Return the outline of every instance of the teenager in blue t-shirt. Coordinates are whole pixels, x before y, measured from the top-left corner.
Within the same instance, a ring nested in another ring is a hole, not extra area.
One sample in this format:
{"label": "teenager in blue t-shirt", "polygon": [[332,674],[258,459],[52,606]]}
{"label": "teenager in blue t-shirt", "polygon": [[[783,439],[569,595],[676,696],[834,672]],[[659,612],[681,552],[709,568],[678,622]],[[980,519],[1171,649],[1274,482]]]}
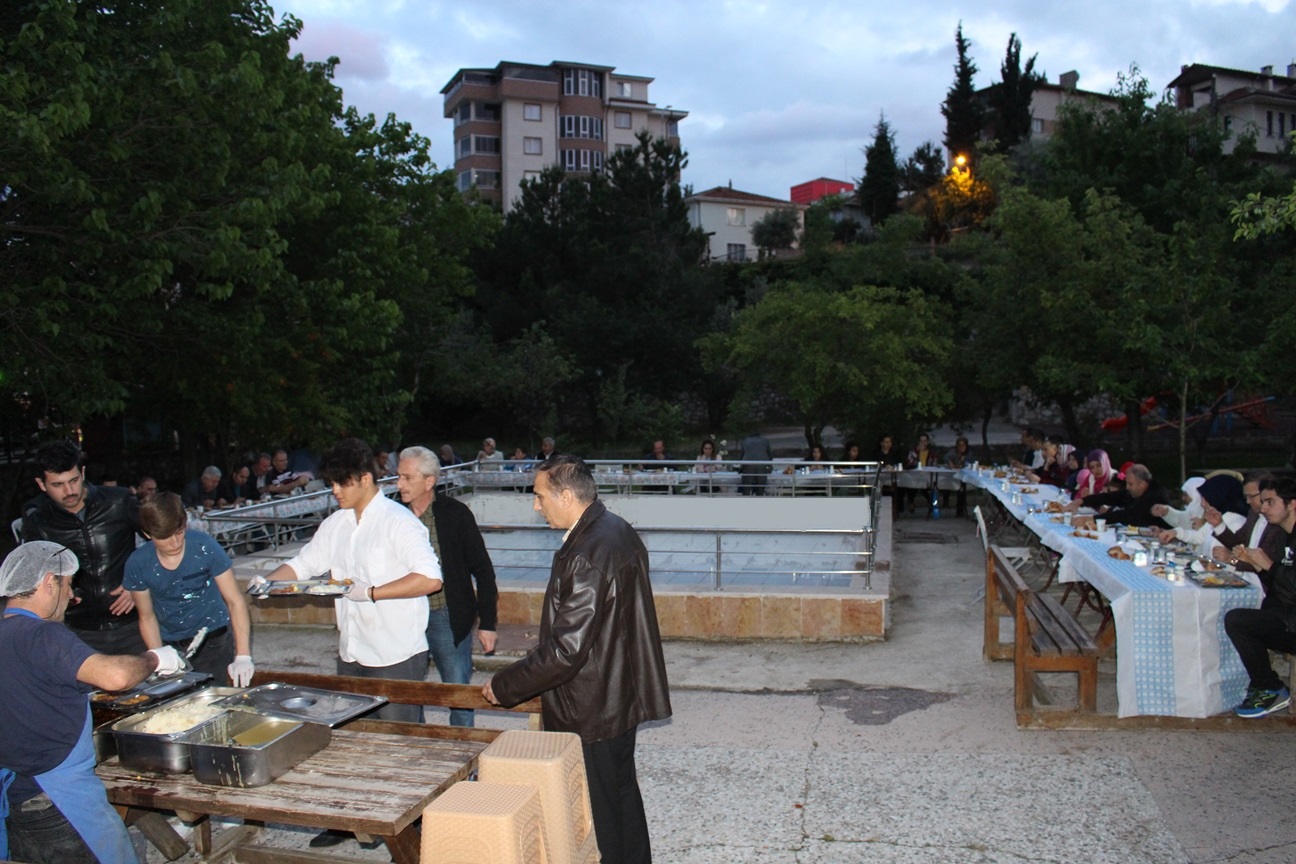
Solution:
{"label": "teenager in blue t-shirt", "polygon": [[141,636],[149,648],[169,644],[184,653],[201,629],[206,628],[206,635],[190,662],[196,671],[210,673],[218,683],[224,683],[227,676],[237,687],[247,687],[254,672],[250,649],[250,620],[246,602],[235,580],[229,556],[212,537],[200,531],[186,530],[187,518],[181,499],[173,493],[160,493],[140,506],[140,528],[153,541],[138,548],[126,562],[123,582],[138,607]]}

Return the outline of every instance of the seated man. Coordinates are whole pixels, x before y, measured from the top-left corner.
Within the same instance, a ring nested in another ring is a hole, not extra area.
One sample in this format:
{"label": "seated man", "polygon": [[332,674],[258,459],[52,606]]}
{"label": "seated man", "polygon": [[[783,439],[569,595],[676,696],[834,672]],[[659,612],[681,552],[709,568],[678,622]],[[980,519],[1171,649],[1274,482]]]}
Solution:
{"label": "seated man", "polygon": [[257,497],[255,489],[251,482],[251,465],[240,465],[222,480],[217,490],[218,503],[233,506],[240,506],[249,500],[253,500]]}
{"label": "seated man", "polygon": [[261,491],[272,495],[286,495],[306,485],[313,479],[309,474],[294,472],[288,467],[288,453],[281,449],[276,451],[272,459],[271,468],[267,475],[267,483]]}
{"label": "seated man", "polygon": [[[1109,524],[1122,524],[1135,527],[1149,526],[1168,529],[1172,526],[1153,513],[1153,506],[1169,504],[1169,496],[1164,487],[1154,479],[1149,469],[1142,464],[1132,464],[1125,472],[1125,488],[1117,492],[1099,493],[1076,499],[1064,508],[1072,513],[1083,506],[1099,509]],[[1081,517],[1073,522],[1078,527],[1093,528],[1093,517]]]}
{"label": "seated man", "polygon": [[181,498],[185,507],[190,508],[204,507],[209,508],[215,507],[219,499],[217,490],[222,477],[222,471],[217,466],[209,466],[204,469],[200,478],[187,484],[182,491]]}
{"label": "seated man", "polygon": [[464,460],[463,461],[449,443],[441,445],[439,449],[438,454],[442,466],[452,466],[462,464]]}
{"label": "seated man", "polygon": [[1265,596],[1260,609],[1231,609],[1224,617],[1225,629],[1249,675],[1249,686],[1245,699],[1234,711],[1238,716],[1246,718],[1260,717],[1287,707],[1291,701],[1290,692],[1273,669],[1269,657],[1269,650],[1296,654],[1296,556],[1292,532],[1296,525],[1296,480],[1284,478],[1261,482],[1260,508],[1265,518],[1284,532],[1282,559],[1276,561],[1261,549],[1238,545],[1233,551],[1236,560],[1251,565],[1258,574],[1265,589]]}
{"label": "seated man", "polygon": [[[1273,560],[1280,560],[1286,536],[1281,527],[1269,522],[1260,511],[1261,485],[1274,479],[1273,475],[1263,469],[1247,474],[1243,484],[1243,494],[1250,513],[1239,531],[1222,531],[1216,536],[1217,543],[1212,550],[1212,557],[1225,563],[1233,557],[1233,549],[1238,546],[1261,549]],[[1238,561],[1233,564],[1239,570],[1254,572],[1254,568],[1244,562]]]}
{"label": "seated man", "polygon": [[135,486],[133,491],[141,503],[147,500],[158,491],[158,487],[156,479],[148,475],[143,475],[139,479]]}

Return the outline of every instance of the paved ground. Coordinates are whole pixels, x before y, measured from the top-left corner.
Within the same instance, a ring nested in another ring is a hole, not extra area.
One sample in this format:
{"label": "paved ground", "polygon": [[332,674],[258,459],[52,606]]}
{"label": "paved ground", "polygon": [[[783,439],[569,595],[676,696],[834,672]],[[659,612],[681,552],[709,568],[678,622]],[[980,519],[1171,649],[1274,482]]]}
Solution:
{"label": "paved ground", "polygon": [[[657,862],[841,862],[1225,862],[1254,864],[1296,861],[1296,735],[1269,729],[1252,733],[1018,731],[1013,722],[1011,665],[981,661],[980,547],[967,520],[925,521],[904,517],[898,523],[893,565],[894,614],[890,641],[868,645],[726,644],[675,642],[666,645],[675,717],[640,731],[638,758]],[[264,627],[255,634],[258,661],[267,666],[330,669],[335,645],[332,630]],[[276,830],[273,842],[301,847],[309,834]],[[520,650],[529,634],[517,629],[503,634],[505,649]],[[349,842],[336,851],[365,860],[386,860]],[[951,542],[907,543],[918,532]]]}

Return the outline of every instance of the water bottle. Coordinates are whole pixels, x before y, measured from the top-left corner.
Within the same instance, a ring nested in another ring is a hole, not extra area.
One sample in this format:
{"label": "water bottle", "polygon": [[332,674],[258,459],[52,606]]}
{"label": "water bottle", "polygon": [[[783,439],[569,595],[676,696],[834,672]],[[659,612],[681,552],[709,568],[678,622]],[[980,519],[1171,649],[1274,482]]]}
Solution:
{"label": "water bottle", "polygon": [[931,493],[931,505],[930,510],[931,518],[936,519],[940,519],[939,495],[937,489],[933,486]]}

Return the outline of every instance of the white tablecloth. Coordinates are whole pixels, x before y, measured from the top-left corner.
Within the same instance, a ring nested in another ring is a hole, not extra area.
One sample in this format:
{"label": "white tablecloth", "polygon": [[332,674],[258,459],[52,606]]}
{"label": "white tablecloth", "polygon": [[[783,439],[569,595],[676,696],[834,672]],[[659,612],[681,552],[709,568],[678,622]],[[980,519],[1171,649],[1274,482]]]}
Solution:
{"label": "white tablecloth", "polygon": [[1224,613],[1233,608],[1258,608],[1263,595],[1253,574],[1242,574],[1253,586],[1234,589],[1202,588],[1191,582],[1171,583],[1129,562],[1111,558],[1106,551],[1115,544],[1115,531],[1109,527],[1098,540],[1073,537],[1071,527],[1052,522],[1048,513],[1027,514],[1027,507],[1042,507],[1047,500],[1059,497],[1052,487],[1038,486],[1042,494],[1024,495],[1022,505],[1011,504],[1011,490],[1023,488],[1016,484],[1006,493],[997,479],[970,475],[967,481],[984,487],[1038,536],[1044,545],[1062,554],[1057,578],[1062,582],[1085,580],[1095,587],[1111,604],[1117,640],[1117,688],[1119,716],[1154,715],[1205,717],[1224,712],[1242,701],[1249,680],[1223,626]]}

